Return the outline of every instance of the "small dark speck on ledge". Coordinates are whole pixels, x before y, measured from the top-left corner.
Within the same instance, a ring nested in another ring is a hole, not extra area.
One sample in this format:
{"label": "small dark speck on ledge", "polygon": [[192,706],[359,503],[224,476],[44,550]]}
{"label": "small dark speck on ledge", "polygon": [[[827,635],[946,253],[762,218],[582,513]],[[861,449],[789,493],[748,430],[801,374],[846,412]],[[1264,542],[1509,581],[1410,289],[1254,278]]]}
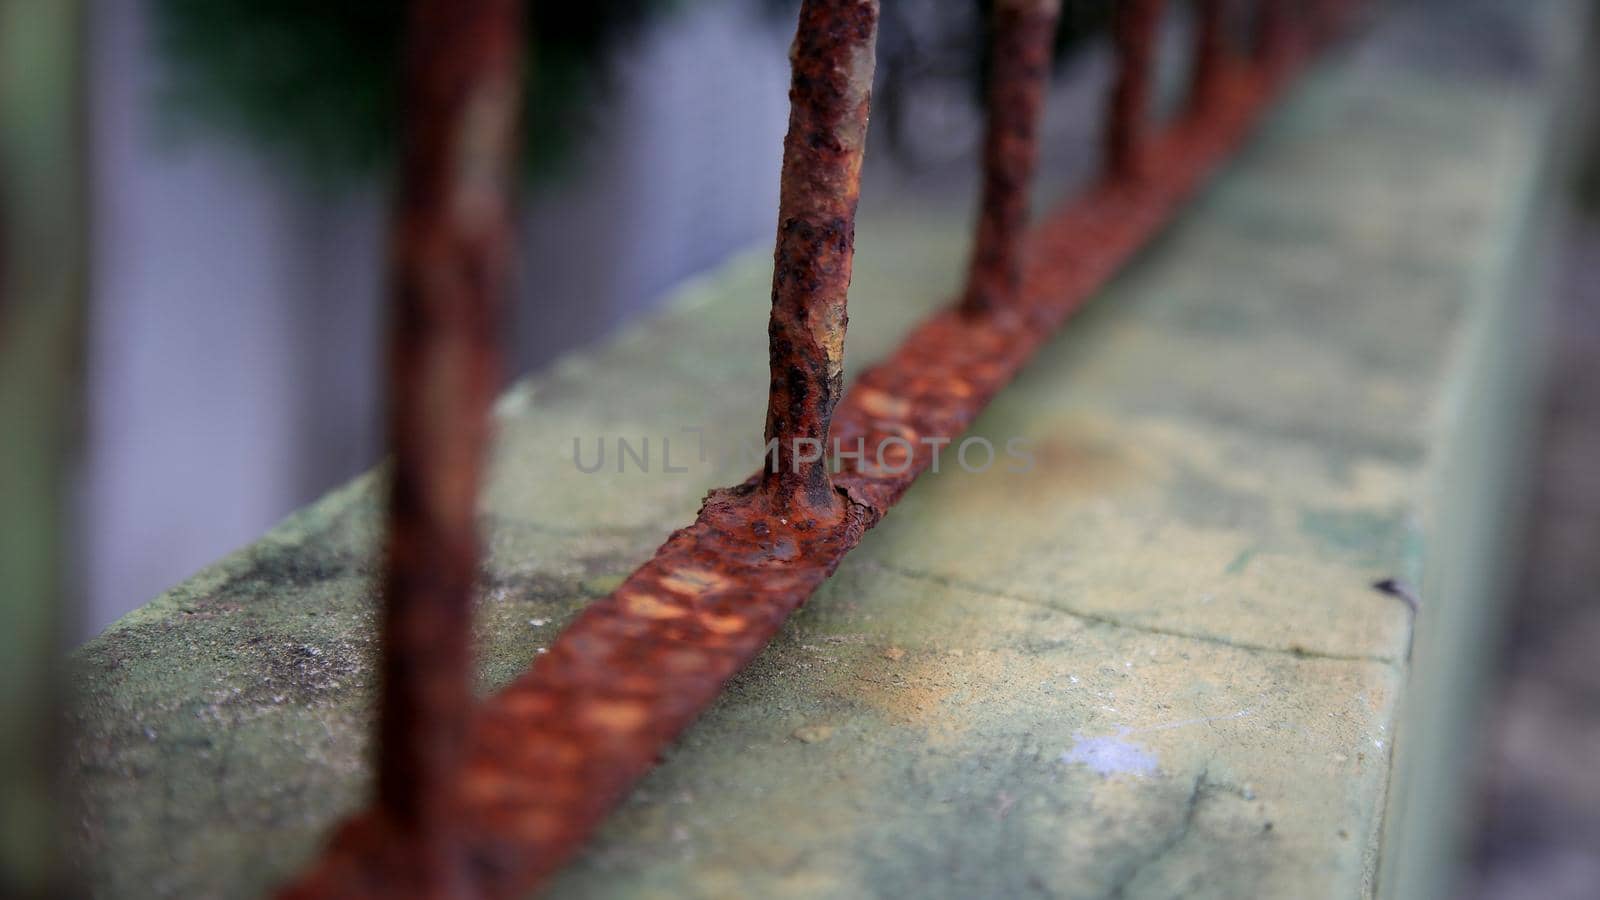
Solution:
{"label": "small dark speck on ledge", "polygon": [[1386,578],[1373,583],[1371,587],[1381,592],[1397,598],[1403,602],[1415,613],[1419,607],[1419,600],[1413,588],[1404,581],[1398,578]]}

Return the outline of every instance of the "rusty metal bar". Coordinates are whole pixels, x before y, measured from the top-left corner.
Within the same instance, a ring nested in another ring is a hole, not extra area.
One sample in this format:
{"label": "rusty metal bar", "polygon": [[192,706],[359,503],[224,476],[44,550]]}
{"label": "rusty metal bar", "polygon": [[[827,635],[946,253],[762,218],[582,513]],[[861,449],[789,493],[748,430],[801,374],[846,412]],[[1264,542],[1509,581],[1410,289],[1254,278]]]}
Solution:
{"label": "rusty metal bar", "polygon": [[521,101],[521,0],[414,0],[409,9],[404,95],[406,117],[397,203],[391,227],[388,430],[392,459],[383,579],[381,694],[377,735],[376,814],[340,835],[326,863],[288,893],[300,896],[345,895],[361,884],[345,864],[367,852],[383,858],[382,892],[406,897],[457,894],[468,880],[460,837],[460,781],[470,714],[470,621],[479,554],[474,511],[490,426],[489,408],[500,383],[500,321],[510,277],[515,129]]}
{"label": "rusty metal bar", "polygon": [[1271,67],[1279,66],[1287,60],[1291,52],[1293,33],[1289,7],[1290,0],[1258,0],[1254,53],[1257,63]]}
{"label": "rusty metal bar", "polygon": [[1147,136],[1150,130],[1149,111],[1155,52],[1164,0],[1119,0],[1113,14],[1113,39],[1117,56],[1117,71],[1110,104],[1106,135],[1108,176],[1115,180],[1128,181],[1144,177]]}
{"label": "rusty metal bar", "polygon": [[1029,217],[1029,191],[1039,152],[1039,133],[1061,0],[996,0],[992,11],[990,64],[980,210],[962,309],[968,315],[992,314],[1014,303],[1021,284],[1023,243]]}
{"label": "rusty metal bar", "polygon": [[1348,31],[1362,4],[1361,0],[1311,0],[1311,31],[1318,40],[1331,40],[1339,34]]}
{"label": "rusty metal bar", "polygon": [[1190,115],[1203,115],[1211,105],[1217,102],[1223,59],[1227,52],[1227,32],[1229,4],[1226,0],[1197,0],[1195,7],[1197,15],[1195,26],[1195,52],[1188,111]]}
{"label": "rusty metal bar", "polygon": [[770,502],[785,517],[837,522],[844,509],[829,480],[825,451],[831,417],[843,389],[843,355],[854,238],[854,225],[875,62],[878,0],[804,0],[791,53],[790,121],[784,148],[769,330],[771,378],[764,436],[777,444],[762,484]]}
{"label": "rusty metal bar", "polygon": [[[888,359],[862,373],[834,411],[830,434],[840,445],[870,449],[832,477],[832,489],[842,497],[837,518],[786,516],[762,470],[739,486],[711,492],[695,522],[678,531],[613,593],[590,604],[523,675],[472,712],[466,762],[457,779],[463,885],[478,896],[512,897],[538,884],[570,857],[671,741],[710,704],[728,678],[745,666],[929,465],[938,449],[959,435],[1042,344],[1180,210],[1191,194],[1231,155],[1292,71],[1228,58],[1220,65],[1216,101],[1203,116],[1186,116],[1141,142],[1147,173],[1138,180],[1103,181],[1031,229],[1013,318],[965,315],[956,304],[916,327]],[[386,838],[381,805],[347,823],[297,894],[304,896],[415,894],[405,877],[404,845]],[[828,384],[826,341],[813,335],[793,377],[798,385]],[[787,329],[810,322],[832,335],[803,300]],[[832,228],[834,263],[847,230]],[[834,131],[813,131],[825,145]]]}

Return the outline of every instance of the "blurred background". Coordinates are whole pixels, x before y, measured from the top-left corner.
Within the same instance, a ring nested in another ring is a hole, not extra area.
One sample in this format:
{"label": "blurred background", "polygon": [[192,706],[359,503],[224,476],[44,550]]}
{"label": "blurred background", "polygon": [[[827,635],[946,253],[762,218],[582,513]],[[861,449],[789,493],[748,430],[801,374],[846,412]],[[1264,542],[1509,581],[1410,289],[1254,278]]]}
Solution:
{"label": "blurred background", "polygon": [[[393,90],[401,19],[387,1],[263,4],[247,0],[102,0],[88,15],[88,58],[90,266],[82,548],[84,612],[75,634],[85,638],[225,553],[253,540],[284,515],[372,465],[381,456],[379,361],[387,169],[398,116]],[[647,310],[684,279],[773,238],[795,3],[778,0],[629,0],[610,4],[536,4],[519,300],[513,311],[510,371],[521,374]],[[984,1],[905,0],[885,8],[865,202],[897,200],[970,208],[975,184]],[[1067,0],[1061,32],[1065,89],[1054,92],[1048,192],[1055,196],[1094,161],[1093,112],[1108,76],[1104,48],[1085,40],[1107,19],[1107,0]],[[1176,99],[1187,52],[1181,16],[1168,28],[1168,99]]]}
{"label": "blurred background", "polygon": [[[27,108],[31,89],[82,101],[81,190],[29,181],[0,181],[0,276],[36,252],[15,212],[49,216],[28,199],[55,190],[82,214],[42,228],[72,229],[88,292],[81,319],[62,326],[81,340],[77,412],[61,427],[71,515],[60,527],[74,612],[62,629],[74,645],[217,558],[255,539],[286,514],[373,465],[381,456],[379,359],[387,170],[397,118],[393,83],[401,18],[385,0],[318,3],[247,0],[98,0],[76,22],[88,49],[65,85],[29,83],[48,74],[26,62],[42,38],[21,32],[31,0],[0,0],[0,50],[12,55],[1,113]],[[521,247],[521,286],[510,341],[513,373],[523,373],[648,311],[682,280],[773,238],[794,4],[780,0],[631,0],[614,4],[534,3],[536,47]],[[1600,634],[1600,235],[1590,167],[1580,165],[1560,243],[1548,373],[1522,569],[1510,603],[1500,678],[1483,733],[1471,895],[1482,897],[1600,897],[1600,669],[1591,659]],[[864,203],[940,203],[964,216],[973,199],[984,2],[886,1]],[[1092,164],[1094,115],[1107,79],[1107,52],[1094,36],[1106,17],[1106,0],[1066,0],[1041,193],[1056,194]],[[1178,74],[1186,45],[1182,15],[1168,29],[1168,70]]]}
{"label": "blurred background", "polygon": [[[343,4],[105,0],[89,16],[90,208],[93,277],[89,307],[83,511],[83,638],[265,530],[285,515],[381,458],[379,356],[388,159],[398,118],[393,90],[402,18],[385,1]],[[512,319],[511,372],[525,371],[649,308],[672,285],[772,231],[788,78],[784,16],[757,3],[636,1],[606,16],[606,4],[539,4],[560,9],[533,56],[538,62],[521,249],[523,295]]]}

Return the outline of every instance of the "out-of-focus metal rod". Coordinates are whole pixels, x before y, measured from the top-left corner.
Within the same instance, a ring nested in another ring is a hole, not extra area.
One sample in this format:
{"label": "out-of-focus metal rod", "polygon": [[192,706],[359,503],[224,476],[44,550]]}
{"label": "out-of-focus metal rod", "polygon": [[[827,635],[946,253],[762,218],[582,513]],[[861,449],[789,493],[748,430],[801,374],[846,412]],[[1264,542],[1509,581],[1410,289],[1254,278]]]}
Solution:
{"label": "out-of-focus metal rod", "polygon": [[1113,37],[1117,55],[1117,72],[1110,105],[1106,138],[1108,175],[1114,180],[1123,181],[1139,179],[1144,173],[1143,158],[1150,129],[1149,108],[1155,50],[1163,4],[1162,0],[1120,0],[1114,10]]}
{"label": "out-of-focus metal rod", "polygon": [[769,329],[771,380],[764,438],[778,443],[764,473],[764,489],[775,510],[790,516],[835,521],[843,511],[827,474],[826,445],[832,413],[843,390],[843,352],[847,321],[846,306],[853,254],[854,226],[874,69],[879,5],[877,0],[804,0],[791,50],[790,120],[784,147]]}
{"label": "out-of-focus metal rod", "polygon": [[1254,51],[1255,58],[1258,64],[1273,67],[1281,66],[1289,57],[1293,33],[1293,25],[1290,19],[1289,0],[1259,0],[1258,5]]}
{"label": "out-of-focus metal rod", "polygon": [[1224,60],[1227,53],[1227,19],[1229,8],[1228,0],[1196,0],[1195,52],[1188,112],[1193,115],[1203,115],[1217,102]]}
{"label": "out-of-focus metal rod", "polygon": [[1029,191],[1038,159],[1040,126],[1061,0],[996,0],[992,12],[986,136],[984,148],[982,195],[973,252],[962,302],[963,312],[969,315],[990,313],[1014,303],[1021,284],[1023,239],[1029,219]]}
{"label": "out-of-focus metal rod", "polygon": [[87,894],[89,879],[73,866],[74,792],[64,779],[69,714],[76,696],[62,649],[78,625],[75,580],[66,576],[76,548],[69,536],[81,522],[73,504],[86,394],[84,390],[86,279],[90,231],[86,95],[88,3],[83,0],[50,0],[46,2],[0,2],[0,310],[0,574],[0,762],[0,814],[6,837],[0,840],[0,893],[17,898],[71,897]]}
{"label": "out-of-focus metal rod", "polygon": [[1310,30],[1316,40],[1323,42],[1330,41],[1349,30],[1352,20],[1360,10],[1362,4],[1361,0],[1310,0],[1311,4],[1310,15],[1311,19]]}
{"label": "out-of-focus metal rod", "polygon": [[377,820],[391,850],[392,883],[413,897],[453,894],[465,883],[458,838],[460,773],[470,712],[470,628],[479,546],[473,520],[490,425],[490,407],[500,381],[500,324],[511,273],[515,134],[521,102],[522,0],[412,0],[409,11],[404,90],[403,152],[389,249],[388,434],[392,456],[382,595],[381,695],[377,741]]}

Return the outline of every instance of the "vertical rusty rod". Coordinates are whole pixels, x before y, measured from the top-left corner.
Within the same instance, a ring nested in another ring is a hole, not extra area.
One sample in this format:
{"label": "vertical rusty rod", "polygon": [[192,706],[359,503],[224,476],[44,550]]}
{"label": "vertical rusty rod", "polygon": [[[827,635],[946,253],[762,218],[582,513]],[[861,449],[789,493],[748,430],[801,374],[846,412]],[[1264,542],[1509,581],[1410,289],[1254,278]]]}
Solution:
{"label": "vertical rusty rod", "polygon": [[1310,29],[1315,39],[1319,44],[1334,40],[1339,35],[1348,31],[1350,26],[1350,20],[1357,11],[1357,4],[1351,0],[1313,0],[1312,4]]}
{"label": "vertical rusty rod", "polygon": [[1107,132],[1107,168],[1111,179],[1121,181],[1136,180],[1143,177],[1143,157],[1149,129],[1148,118],[1155,51],[1163,4],[1161,0],[1119,0],[1113,14],[1113,36],[1117,57],[1117,70],[1111,99]]}
{"label": "vertical rusty rod", "polygon": [[1188,112],[1192,115],[1204,115],[1217,101],[1227,49],[1227,24],[1228,0],[1197,0],[1195,8],[1197,16],[1195,24],[1195,52]]}
{"label": "vertical rusty rod", "polygon": [[1288,57],[1291,38],[1291,26],[1289,12],[1289,0],[1258,0],[1254,53],[1257,64],[1271,68],[1276,68],[1282,65]]}
{"label": "vertical rusty rod", "polygon": [[776,511],[809,519],[832,520],[843,511],[827,474],[826,445],[831,417],[843,389],[843,347],[847,322],[846,305],[853,253],[854,224],[872,86],[879,7],[877,0],[804,0],[791,50],[790,123],[784,146],[769,330],[771,379],[764,438],[777,442],[776,454],[769,457],[763,477],[764,492]]}
{"label": "vertical rusty rod", "polygon": [[403,149],[389,251],[390,288],[388,435],[393,456],[383,591],[382,651],[377,774],[378,806],[386,825],[407,848],[421,894],[446,890],[457,877],[454,845],[455,791],[469,713],[470,618],[479,551],[473,516],[490,426],[489,410],[500,376],[499,331],[511,262],[514,135],[520,106],[521,0],[415,0],[410,4],[404,78]]}
{"label": "vertical rusty rod", "polygon": [[990,313],[1012,304],[1020,289],[1022,266],[1022,244],[1029,217],[1029,191],[1039,152],[1040,127],[1060,0],[996,0],[992,11],[986,135],[983,164],[983,185],[974,248],[962,303],[963,312],[970,315]]}

